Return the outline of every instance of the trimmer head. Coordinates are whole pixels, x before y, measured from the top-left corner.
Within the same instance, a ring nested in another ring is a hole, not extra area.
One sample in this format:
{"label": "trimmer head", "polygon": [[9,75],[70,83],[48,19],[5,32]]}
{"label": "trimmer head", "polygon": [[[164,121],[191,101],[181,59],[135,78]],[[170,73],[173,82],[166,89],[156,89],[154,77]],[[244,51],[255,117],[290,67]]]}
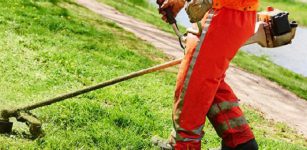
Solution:
{"label": "trimmer head", "polygon": [[12,131],[13,123],[6,120],[0,120],[0,134],[8,134]]}
{"label": "trimmer head", "polygon": [[9,118],[14,117],[12,118],[16,118],[17,121],[26,123],[29,127],[29,130],[32,136],[35,138],[42,136],[43,134],[41,127],[41,123],[37,118],[37,117],[33,115],[29,112],[22,111],[16,110],[2,110],[0,115],[0,134],[8,134],[12,131],[13,123],[11,122],[9,122]]}
{"label": "trimmer head", "polygon": [[35,116],[29,112],[19,112],[17,118],[16,116],[17,121],[21,122],[25,122],[28,125],[29,129],[30,132],[32,136],[36,138],[42,136],[43,134],[42,128],[42,124],[40,120]]}

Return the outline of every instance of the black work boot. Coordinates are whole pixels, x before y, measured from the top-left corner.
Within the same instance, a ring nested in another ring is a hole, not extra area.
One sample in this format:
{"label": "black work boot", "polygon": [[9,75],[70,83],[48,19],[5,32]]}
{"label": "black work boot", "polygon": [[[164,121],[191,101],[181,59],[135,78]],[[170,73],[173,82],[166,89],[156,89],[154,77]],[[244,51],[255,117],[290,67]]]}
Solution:
{"label": "black work boot", "polygon": [[258,145],[255,139],[253,139],[249,141],[239,145],[237,147],[233,148],[228,147],[224,145],[223,145],[221,150],[258,150]]}

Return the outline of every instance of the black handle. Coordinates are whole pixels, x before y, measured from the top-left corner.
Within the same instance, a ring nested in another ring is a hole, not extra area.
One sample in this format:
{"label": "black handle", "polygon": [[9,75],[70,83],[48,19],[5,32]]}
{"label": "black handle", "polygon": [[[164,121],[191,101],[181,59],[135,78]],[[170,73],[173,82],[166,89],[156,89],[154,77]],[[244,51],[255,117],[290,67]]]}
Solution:
{"label": "black handle", "polygon": [[177,23],[176,22],[176,21],[173,15],[173,13],[171,9],[172,8],[168,8],[166,9],[165,9],[167,20],[169,24]]}
{"label": "black handle", "polygon": [[161,7],[163,4],[165,0],[157,0],[157,4],[159,5],[159,11],[161,12],[162,11],[166,13],[167,21],[170,25],[171,24],[176,23],[176,21],[173,14],[172,9],[171,7],[165,8],[166,9],[161,9]]}

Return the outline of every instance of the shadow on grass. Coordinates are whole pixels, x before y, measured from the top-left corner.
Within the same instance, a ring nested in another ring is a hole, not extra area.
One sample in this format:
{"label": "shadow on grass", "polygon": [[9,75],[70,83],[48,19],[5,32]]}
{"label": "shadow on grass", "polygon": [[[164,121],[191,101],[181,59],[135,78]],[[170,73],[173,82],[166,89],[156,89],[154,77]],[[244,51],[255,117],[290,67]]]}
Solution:
{"label": "shadow on grass", "polygon": [[12,139],[18,139],[25,140],[29,140],[34,141],[32,140],[40,139],[36,137],[31,135],[30,133],[23,131],[21,132],[14,130],[10,133],[8,134],[3,134],[4,137]]}

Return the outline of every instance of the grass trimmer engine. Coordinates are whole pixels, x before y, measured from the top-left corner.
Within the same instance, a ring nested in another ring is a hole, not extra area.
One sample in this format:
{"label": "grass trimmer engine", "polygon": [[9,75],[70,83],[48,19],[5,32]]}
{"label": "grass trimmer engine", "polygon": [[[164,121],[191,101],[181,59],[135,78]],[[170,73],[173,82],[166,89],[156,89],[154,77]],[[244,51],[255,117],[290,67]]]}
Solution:
{"label": "grass trimmer engine", "polygon": [[[261,33],[265,35],[258,35],[258,39],[260,39],[258,42],[261,46],[271,48],[277,47],[285,45],[290,44],[295,35],[298,24],[294,21],[290,22],[288,18],[289,14],[288,12],[283,11],[276,9],[272,7],[267,7],[266,11],[259,12],[257,15],[258,26],[263,26],[263,28],[255,28],[259,30],[264,30],[264,32],[255,32],[260,34],[262,34]],[[266,38],[259,38],[259,36],[265,37]]]}

